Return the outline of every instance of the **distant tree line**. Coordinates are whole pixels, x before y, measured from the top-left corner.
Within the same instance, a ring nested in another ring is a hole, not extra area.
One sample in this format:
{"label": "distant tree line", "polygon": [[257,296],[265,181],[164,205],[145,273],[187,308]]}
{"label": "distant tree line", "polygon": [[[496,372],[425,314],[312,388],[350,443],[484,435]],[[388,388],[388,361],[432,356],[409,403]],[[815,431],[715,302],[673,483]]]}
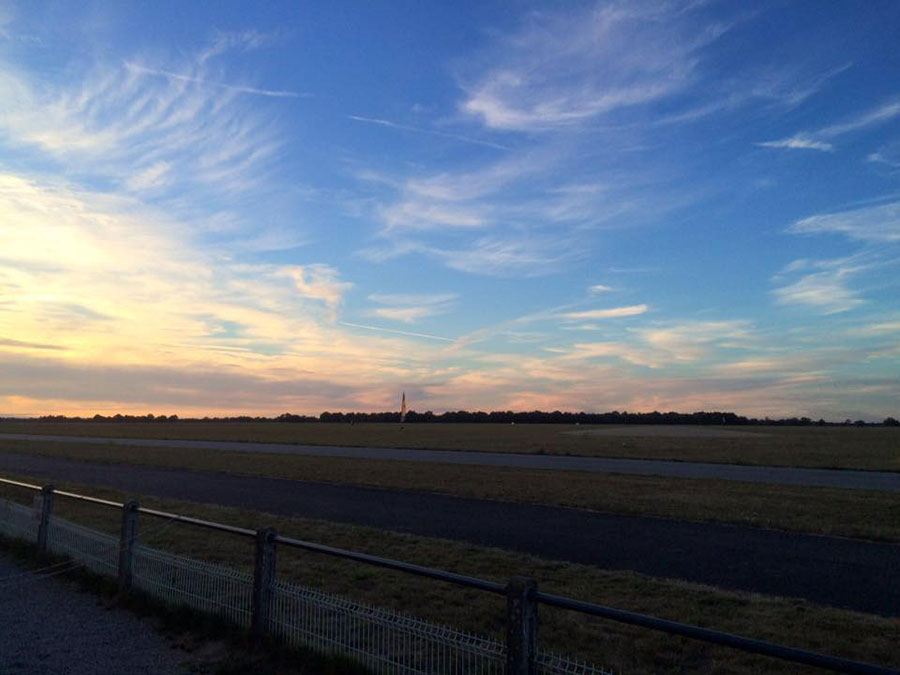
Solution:
{"label": "distant tree line", "polygon": [[[900,427],[900,421],[890,416],[880,423],[846,419],[842,422],[814,420],[808,417],[795,417],[775,419],[745,417],[732,412],[704,411],[690,413],[660,412],[639,413],[614,411],[602,413],[547,411],[514,412],[510,411],[469,411],[461,410],[441,413],[408,411],[404,423],[415,424],[430,423],[540,424],[581,424],[585,425],[626,424],[662,425],[795,426],[881,426]],[[180,418],[176,415],[95,415],[91,417],[69,417],[62,415],[49,415],[38,417],[42,421],[150,422],[185,421],[311,423],[323,422],[334,423],[400,423],[400,412],[323,412],[318,417],[285,413],[276,417],[244,416]]]}

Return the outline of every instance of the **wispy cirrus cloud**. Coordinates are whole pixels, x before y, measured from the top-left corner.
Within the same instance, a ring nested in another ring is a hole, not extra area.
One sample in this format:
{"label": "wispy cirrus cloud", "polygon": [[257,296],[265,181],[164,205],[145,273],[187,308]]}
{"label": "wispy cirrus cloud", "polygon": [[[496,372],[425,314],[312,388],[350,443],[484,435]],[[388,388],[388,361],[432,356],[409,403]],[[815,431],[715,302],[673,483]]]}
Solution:
{"label": "wispy cirrus cloud", "polygon": [[116,181],[134,192],[151,191],[164,195],[167,189],[183,191],[187,187],[211,190],[222,196],[260,186],[269,173],[282,145],[273,115],[258,106],[251,108],[238,99],[253,88],[233,85],[215,78],[211,59],[236,44],[252,43],[258,38],[234,40],[221,36],[215,48],[210,48],[183,63],[184,76],[135,60],[116,63],[100,63],[87,68],[81,77],[53,81],[42,80],[32,74],[8,68],[0,75],[0,98],[10,103],[0,111],[0,132],[8,144],[32,146],[70,166],[78,175]]}
{"label": "wispy cirrus cloud", "polygon": [[867,156],[867,161],[871,163],[880,164],[884,165],[893,169],[900,169],[900,159],[886,154],[882,151],[871,153]]}
{"label": "wispy cirrus cloud", "polygon": [[791,137],[778,140],[756,143],[763,147],[791,149],[809,149],[829,152],[834,149],[832,141],[847,134],[885,123],[900,116],[900,100],[892,99],[845,121],[825,126],[816,131],[799,133]]}
{"label": "wispy cirrus cloud", "polygon": [[563,361],[586,361],[600,359],[620,360],[635,365],[656,369],[683,363],[716,362],[722,358],[723,350],[747,350],[754,346],[756,341],[752,324],[744,320],[695,321],[669,321],[634,329],[624,339],[576,343],[570,349],[562,350],[560,357]]}
{"label": "wispy cirrus cloud", "polygon": [[815,215],[799,220],[789,227],[787,231],[796,234],[823,234],[827,233],[840,234],[855,240],[876,243],[889,243],[900,242],[900,202],[892,202],[886,204],[839,212]]}
{"label": "wispy cirrus cloud", "polygon": [[[379,177],[380,194],[372,214],[379,224],[374,243],[360,251],[366,258],[383,262],[404,255],[426,255],[457,271],[498,276],[534,276],[556,272],[598,246],[598,231],[639,227],[690,206],[705,190],[698,183],[684,185],[684,165],[668,168],[657,150],[680,124],[694,122],[696,109],[709,106],[703,116],[727,116],[748,105],[790,107],[800,104],[846,68],[808,64],[749,68],[728,82],[711,78],[717,67],[714,51],[722,37],[748,17],[732,12],[730,18],[691,2],[628,3],[615,1],[529,13],[509,34],[493,36],[488,45],[457,68],[462,95],[453,122],[468,121],[494,132],[517,133],[513,149],[499,158],[449,163],[449,168],[431,171],[416,165],[406,177],[373,169],[364,175]],[[356,122],[402,129],[395,121],[352,115]],[[562,242],[548,248],[528,242]],[[665,117],[667,126],[655,123]]]}
{"label": "wispy cirrus cloud", "polygon": [[774,277],[773,281],[781,285],[772,291],[777,303],[784,305],[804,305],[825,314],[838,314],[860,307],[867,302],[858,286],[860,277],[869,276],[869,286],[882,287],[887,278],[877,281],[873,278],[876,272],[897,264],[896,248],[900,240],[900,202],[876,203],[883,200],[875,200],[875,205],[815,215],[798,220],[785,230],[793,235],[839,235],[844,238],[861,243],[861,247],[853,254],[838,258],[822,259],[799,259],[792,262]]}
{"label": "wispy cirrus cloud", "polygon": [[275,98],[311,98],[313,94],[306,92],[299,92],[283,90],[272,90],[242,85],[230,84],[199,76],[173,72],[166,70],[148,67],[137,63],[127,62],[126,67],[141,74],[154,75],[174,80],[202,85],[208,87],[220,88],[233,93],[258,95]]}
{"label": "wispy cirrus cloud", "polygon": [[893,99],[883,103],[876,107],[868,110],[855,117],[840,123],[829,125],[819,130],[818,135],[826,137],[836,137],[887,122],[900,116],[900,100]]}
{"label": "wispy cirrus cloud", "polygon": [[826,314],[846,312],[864,304],[858,292],[849,285],[852,279],[868,267],[852,257],[828,260],[798,260],[790,264],[776,277],[776,281],[782,281],[798,273],[800,278],[772,290],[777,304],[806,306]]}
{"label": "wispy cirrus cloud", "polygon": [[827,142],[814,140],[808,137],[800,135],[775,141],[771,141],[756,143],[761,147],[795,149],[816,150],[826,152],[830,152],[834,149],[832,144]]}
{"label": "wispy cirrus cloud", "polygon": [[[286,409],[319,410],[336,405],[349,409],[387,405],[386,389],[412,372],[424,378],[438,358],[432,344],[409,343],[406,333],[358,334],[339,328],[335,320],[350,285],[333,266],[322,263],[303,264],[239,263],[191,245],[189,229],[126,194],[116,196],[74,187],[60,180],[49,184],[0,173],[0,355],[5,376],[0,384],[0,402],[12,408],[42,411],[128,411],[166,403],[178,406],[179,412],[245,410],[272,413],[272,405]],[[215,388],[228,385],[244,397],[216,393]],[[72,386],[60,387],[60,378],[69,378]],[[81,377],[97,385],[85,385]]]}
{"label": "wispy cirrus cloud", "polygon": [[299,293],[305,297],[324,302],[334,317],[343,299],[344,294],[354,285],[350,282],[340,280],[338,270],[326,264],[317,263],[309,265],[283,266],[278,272],[292,279]]}
{"label": "wispy cirrus cloud", "polygon": [[347,118],[355,121],[397,130],[429,135],[481,146],[488,147],[500,150],[510,150],[509,146],[491,141],[476,138],[460,134],[415,126],[378,118],[374,118],[356,115],[347,115]]}
{"label": "wispy cirrus cloud", "polygon": [[369,300],[382,306],[369,310],[366,315],[411,324],[425,318],[445,314],[451,311],[458,296],[452,293],[436,294],[388,294],[378,293],[369,295]]}
{"label": "wispy cirrus cloud", "polygon": [[428,247],[423,250],[430,255],[442,260],[446,266],[452,269],[472,274],[502,277],[528,277],[545,275],[554,271],[567,260],[571,260],[574,254],[567,249],[567,242],[539,237],[527,238],[490,236],[477,239],[470,247],[456,248],[448,248]]}
{"label": "wispy cirrus cloud", "polygon": [[634,316],[646,313],[649,309],[649,306],[645,304],[625,306],[620,307],[572,312],[562,314],[561,317],[568,320],[591,320]]}
{"label": "wispy cirrus cloud", "polygon": [[479,119],[487,127],[504,130],[529,131],[553,130],[586,122],[608,113],[658,101],[681,91],[691,84],[697,61],[696,53],[728,29],[725,24],[709,22],[698,31],[694,25],[689,28],[684,16],[691,9],[687,3],[606,3],[567,13],[535,12],[519,32],[502,42],[497,52],[489,54],[494,66],[463,84],[466,97],[460,108],[463,112]]}

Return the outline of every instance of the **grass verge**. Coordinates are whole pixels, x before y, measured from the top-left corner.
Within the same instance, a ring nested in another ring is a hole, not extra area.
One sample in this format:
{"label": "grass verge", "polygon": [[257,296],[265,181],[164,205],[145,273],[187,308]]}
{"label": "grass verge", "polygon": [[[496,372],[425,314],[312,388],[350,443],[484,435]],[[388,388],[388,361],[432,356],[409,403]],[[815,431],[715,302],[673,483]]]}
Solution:
{"label": "grass verge", "polygon": [[[900,428],[872,427],[676,427],[541,425],[456,424],[369,424],[175,421],[169,422],[83,422],[13,421],[0,421],[0,433],[21,433],[141,438],[247,441],[371,447],[423,448],[457,450],[640,458],[783,466],[900,471]],[[729,434],[738,431],[738,436],[704,436],[708,432]]]}
{"label": "grass verge", "polygon": [[[503,582],[514,574],[534,577],[545,591],[848,658],[900,667],[896,642],[900,632],[900,620],[823,607],[803,601],[723,591],[708,587],[548,560],[453,542],[307,519],[273,516],[250,511],[143,497],[143,505],[253,529],[270,524],[283,534]],[[791,665],[693,641],[544,608],[540,633],[541,647],[583,656],[622,672],[777,673],[808,672]],[[305,552],[283,551],[279,553],[279,575],[290,580],[372,604],[389,607],[493,637],[501,635],[504,618],[503,598]],[[145,544],[212,561],[249,569],[253,544],[248,540],[143,517],[140,534]],[[95,529],[117,532],[120,514],[115,510],[59,498],[55,512]],[[120,493],[66,482],[59,487],[118,501],[126,497]],[[33,493],[4,485],[0,493],[30,504]]]}
{"label": "grass verge", "polygon": [[647,515],[894,542],[900,541],[900,501],[895,493],[802,486],[788,486],[703,479],[690,479],[492,467],[252,453],[225,452],[210,450],[0,440],[0,452],[12,452],[108,463],[208,471],[444,493],[459,496],[566,506],[627,515]]}

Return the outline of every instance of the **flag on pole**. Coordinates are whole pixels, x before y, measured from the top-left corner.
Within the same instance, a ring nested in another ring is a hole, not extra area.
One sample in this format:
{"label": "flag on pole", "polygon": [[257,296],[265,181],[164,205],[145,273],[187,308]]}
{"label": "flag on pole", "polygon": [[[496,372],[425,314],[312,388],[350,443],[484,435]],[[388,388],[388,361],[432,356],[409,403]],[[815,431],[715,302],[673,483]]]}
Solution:
{"label": "flag on pole", "polygon": [[407,412],[407,407],[405,395],[405,390],[402,394],[401,398],[400,419],[400,423],[404,423]]}

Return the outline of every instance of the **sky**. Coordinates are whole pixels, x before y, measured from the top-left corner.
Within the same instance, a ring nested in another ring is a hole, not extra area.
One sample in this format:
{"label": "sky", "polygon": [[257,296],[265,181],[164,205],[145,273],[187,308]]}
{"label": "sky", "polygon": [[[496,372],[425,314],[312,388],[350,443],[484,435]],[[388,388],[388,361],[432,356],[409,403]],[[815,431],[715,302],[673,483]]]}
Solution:
{"label": "sky", "polygon": [[900,413],[900,6],[892,0],[821,2],[393,2],[0,2],[0,414],[267,414],[396,409],[403,390],[412,410],[732,410],[746,415],[879,420]]}

